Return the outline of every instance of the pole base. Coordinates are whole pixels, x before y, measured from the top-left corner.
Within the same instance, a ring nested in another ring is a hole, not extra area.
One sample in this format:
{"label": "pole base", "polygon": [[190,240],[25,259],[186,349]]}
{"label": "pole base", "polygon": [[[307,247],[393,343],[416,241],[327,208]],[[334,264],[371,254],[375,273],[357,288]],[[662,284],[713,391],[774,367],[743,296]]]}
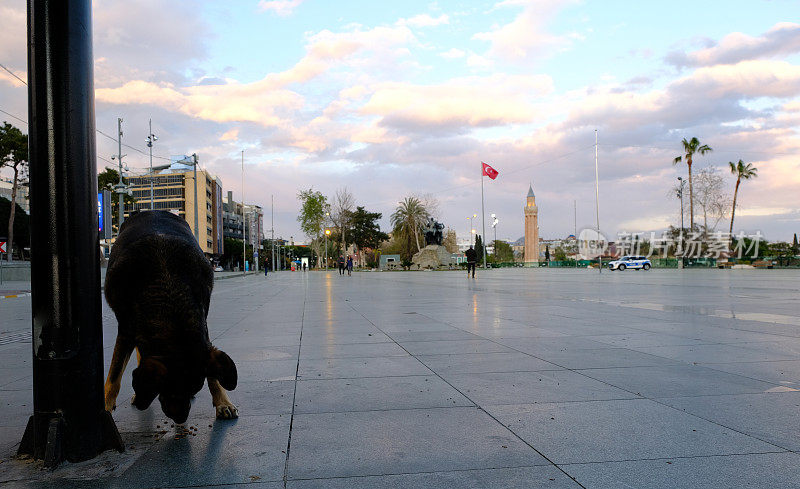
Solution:
{"label": "pole base", "polygon": [[56,468],[62,461],[79,462],[93,458],[105,450],[114,449],[120,452],[124,452],[124,444],[113,419],[109,412],[102,410],[98,420],[99,438],[92,446],[86,446],[87,437],[85,433],[78,433],[76,429],[71,428],[61,413],[38,413],[31,416],[28,422],[17,453],[18,456],[28,456],[43,461],[46,468]]}

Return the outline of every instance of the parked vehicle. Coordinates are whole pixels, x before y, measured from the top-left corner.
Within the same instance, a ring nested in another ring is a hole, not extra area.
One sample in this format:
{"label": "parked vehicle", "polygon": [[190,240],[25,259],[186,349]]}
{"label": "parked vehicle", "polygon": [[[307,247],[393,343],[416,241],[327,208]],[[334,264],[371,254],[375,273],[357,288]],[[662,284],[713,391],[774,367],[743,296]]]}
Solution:
{"label": "parked vehicle", "polygon": [[648,270],[652,267],[650,260],[643,256],[624,256],[619,259],[609,262],[608,266],[610,270],[619,270],[621,271],[629,268],[638,270],[639,269]]}

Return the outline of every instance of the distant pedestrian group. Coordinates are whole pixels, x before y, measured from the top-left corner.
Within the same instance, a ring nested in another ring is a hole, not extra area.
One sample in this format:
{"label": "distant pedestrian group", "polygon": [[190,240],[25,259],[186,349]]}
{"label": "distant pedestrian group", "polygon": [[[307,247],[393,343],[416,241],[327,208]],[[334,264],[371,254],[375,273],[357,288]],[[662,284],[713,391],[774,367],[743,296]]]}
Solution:
{"label": "distant pedestrian group", "polygon": [[340,275],[344,275],[346,271],[348,276],[351,276],[353,268],[353,260],[351,256],[348,256],[346,260],[343,255],[340,255],[338,262],[338,269]]}

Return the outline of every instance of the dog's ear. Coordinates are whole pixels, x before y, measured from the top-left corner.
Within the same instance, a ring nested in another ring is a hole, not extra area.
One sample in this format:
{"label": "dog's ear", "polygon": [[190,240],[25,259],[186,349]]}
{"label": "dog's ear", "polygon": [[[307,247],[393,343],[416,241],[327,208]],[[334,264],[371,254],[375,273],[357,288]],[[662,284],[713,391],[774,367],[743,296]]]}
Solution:
{"label": "dog's ear", "polygon": [[145,410],[160,393],[163,380],[166,375],[166,368],[163,363],[158,360],[148,357],[143,357],[141,362],[137,368],[132,372],[132,386],[135,392],[134,406],[141,410]]}
{"label": "dog's ear", "polygon": [[234,390],[236,388],[238,377],[236,366],[232,359],[224,352],[213,347],[209,354],[209,362],[207,368],[207,376],[218,380],[221,386],[228,391]]}

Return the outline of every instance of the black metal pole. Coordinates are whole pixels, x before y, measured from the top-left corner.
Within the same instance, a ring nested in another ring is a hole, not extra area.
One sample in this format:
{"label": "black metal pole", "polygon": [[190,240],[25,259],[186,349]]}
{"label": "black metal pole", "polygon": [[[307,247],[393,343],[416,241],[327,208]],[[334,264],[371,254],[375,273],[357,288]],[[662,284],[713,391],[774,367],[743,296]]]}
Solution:
{"label": "black metal pole", "polygon": [[30,204],[33,226],[31,230],[31,258],[33,377],[33,411],[18,451],[44,460],[46,465],[54,466],[64,460],[77,461],[89,459],[109,448],[124,449],[111,414],[104,410],[99,241],[95,155],[95,133],[91,9],[91,0],[28,0],[28,39]]}

